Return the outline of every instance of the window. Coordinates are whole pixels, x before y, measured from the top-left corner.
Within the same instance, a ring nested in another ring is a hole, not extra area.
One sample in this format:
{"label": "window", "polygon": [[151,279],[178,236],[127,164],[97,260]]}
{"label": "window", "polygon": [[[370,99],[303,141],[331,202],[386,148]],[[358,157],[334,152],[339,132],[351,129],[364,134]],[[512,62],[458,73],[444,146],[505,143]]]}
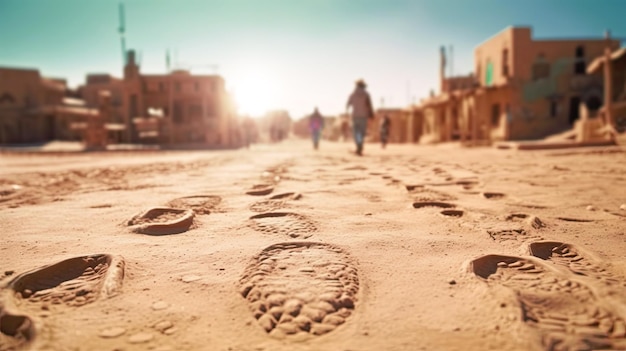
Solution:
{"label": "window", "polygon": [[550,117],[556,117],[558,113],[558,102],[555,100],[553,99],[549,101],[550,105]]}
{"label": "window", "polygon": [[194,85],[194,90],[197,92],[201,91],[200,90],[200,86],[199,82],[195,82]]}
{"label": "window", "polygon": [[502,74],[504,77],[508,77],[510,73],[509,70],[509,51],[508,49],[504,49],[502,52]]}
{"label": "window", "polygon": [[582,46],[577,46],[575,50],[575,54],[576,58],[584,58],[585,54],[584,53],[584,47]]}
{"label": "window", "polygon": [[492,107],[491,119],[491,123],[492,127],[498,127],[500,123],[500,104],[493,104]]}
{"label": "window", "polygon": [[582,46],[577,46],[575,50],[574,74],[578,75],[582,75],[586,73],[586,64],[584,56],[584,47]]}
{"label": "window", "polygon": [[166,89],[165,84],[164,82],[159,82],[159,91],[161,92],[165,92]]}
{"label": "window", "polygon": [[176,92],[180,92],[181,90],[181,83],[179,82],[175,82],[175,90]]}

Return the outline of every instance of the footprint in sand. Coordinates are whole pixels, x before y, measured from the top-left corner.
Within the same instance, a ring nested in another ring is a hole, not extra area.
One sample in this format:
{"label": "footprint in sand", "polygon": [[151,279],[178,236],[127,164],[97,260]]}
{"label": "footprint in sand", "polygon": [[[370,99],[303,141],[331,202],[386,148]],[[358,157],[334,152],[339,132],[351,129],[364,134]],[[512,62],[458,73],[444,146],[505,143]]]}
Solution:
{"label": "footprint in sand", "polygon": [[461,217],[464,215],[464,211],[460,210],[443,210],[440,212],[443,216],[450,217],[457,217],[455,218]]}
{"label": "footprint in sand", "polygon": [[286,235],[292,238],[309,238],[317,231],[317,227],[315,223],[303,215],[287,212],[270,212],[256,215],[250,217],[250,222],[249,226],[258,231],[263,233],[272,234]]}
{"label": "footprint in sand", "polygon": [[259,184],[252,186],[252,188],[246,192],[247,195],[258,196],[263,196],[268,195],[273,192],[274,188],[272,185],[268,184]]}
{"label": "footprint in sand", "polygon": [[187,231],[193,223],[194,211],[190,209],[182,209],[166,207],[155,207],[137,215],[130,219],[127,223],[135,233],[139,233],[153,235],[158,235],[177,234]]}
{"label": "footprint in sand", "polygon": [[583,223],[590,222],[594,222],[594,220],[590,219],[577,218],[567,217],[558,217],[556,218],[563,221],[572,222],[578,222]]}
{"label": "footprint in sand", "polygon": [[517,222],[524,222],[526,223],[535,229],[540,229],[546,227],[546,224],[539,218],[538,217],[522,213],[513,213],[504,218],[508,221]]}
{"label": "footprint in sand", "polygon": [[484,198],[492,200],[501,199],[505,197],[505,194],[496,192],[484,192],[480,194],[484,197]]}
{"label": "footprint in sand", "polygon": [[611,307],[597,298],[589,287],[553,269],[536,259],[511,256],[488,255],[472,260],[470,267],[471,271],[490,286],[503,286],[513,291],[520,305],[522,321],[539,333],[543,347],[547,350],[573,350],[618,349],[626,347],[625,323],[623,319],[613,314]]}
{"label": "footprint in sand", "polygon": [[21,349],[34,339],[35,335],[35,331],[33,323],[29,317],[22,315],[10,313],[0,304],[0,351],[12,351]]}
{"label": "footprint in sand", "polygon": [[575,274],[599,280],[607,285],[614,286],[622,286],[626,287],[626,280],[622,279],[618,276],[611,273],[606,265],[601,259],[590,253],[572,244],[553,241],[542,241],[529,243],[529,250],[530,254],[543,260],[562,266],[566,267]]}
{"label": "footprint in sand", "polygon": [[405,185],[405,187],[410,194],[414,195],[414,201],[452,201],[458,199],[452,195],[445,192],[435,190],[427,188],[423,186],[415,185]]}
{"label": "footprint in sand", "polygon": [[523,241],[528,240],[531,238],[525,230],[520,228],[514,229],[508,229],[490,230],[486,230],[491,239],[500,243],[507,241]]}
{"label": "footprint in sand", "polygon": [[265,249],[254,258],[239,281],[240,294],[247,300],[250,309],[261,327],[273,337],[282,338],[306,338],[312,335],[321,335],[332,331],[344,322],[353,313],[359,289],[359,281],[357,270],[349,256],[340,248],[327,244],[307,242],[277,243]]}
{"label": "footprint in sand", "polygon": [[444,202],[428,201],[421,201],[417,202],[414,202],[412,205],[414,208],[419,209],[431,207],[442,208],[452,208],[457,207],[453,204]]}
{"label": "footprint in sand", "polygon": [[178,198],[173,200],[168,203],[168,206],[174,208],[186,209],[190,209],[194,211],[194,213],[199,214],[206,215],[216,211],[218,205],[222,202],[222,198],[220,196],[212,195],[193,195],[195,196],[190,196]]}
{"label": "footprint in sand", "polygon": [[254,212],[269,212],[287,207],[287,202],[291,200],[297,200],[301,198],[301,194],[292,192],[278,194],[273,196],[268,199],[255,202],[250,206],[250,210]]}
{"label": "footprint in sand", "polygon": [[272,200],[298,200],[302,198],[302,196],[300,193],[292,192],[285,192],[287,193],[282,193],[274,195],[269,198]]}
{"label": "footprint in sand", "polygon": [[121,257],[103,254],[72,258],[18,275],[7,284],[7,289],[12,292],[15,304],[18,308],[37,311],[50,308],[55,305],[61,305],[78,307],[95,301],[99,298],[113,296],[120,290],[124,274],[125,263]]}

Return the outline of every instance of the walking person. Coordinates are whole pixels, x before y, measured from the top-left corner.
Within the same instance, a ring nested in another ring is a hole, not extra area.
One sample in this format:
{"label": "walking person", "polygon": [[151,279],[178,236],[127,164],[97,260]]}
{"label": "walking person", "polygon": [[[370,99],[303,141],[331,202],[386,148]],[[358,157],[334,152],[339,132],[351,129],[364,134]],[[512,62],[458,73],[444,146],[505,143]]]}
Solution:
{"label": "walking person", "polygon": [[346,109],[347,111],[352,106],[351,117],[352,115],[353,135],[356,146],[356,154],[361,156],[363,151],[363,145],[366,132],[368,119],[373,118],[374,114],[371,99],[369,94],[366,90],[366,83],[362,80],[357,80],[355,89],[351,94],[347,102]]}
{"label": "walking person", "polygon": [[382,148],[385,149],[386,145],[388,142],[390,131],[390,126],[391,122],[390,119],[388,115],[383,115],[385,116],[381,119],[380,128],[380,137]]}
{"label": "walking person", "polygon": [[313,113],[309,118],[309,125],[313,142],[314,149],[317,150],[319,146],[319,142],[322,130],[324,126],[324,121],[322,116],[319,112],[316,106]]}

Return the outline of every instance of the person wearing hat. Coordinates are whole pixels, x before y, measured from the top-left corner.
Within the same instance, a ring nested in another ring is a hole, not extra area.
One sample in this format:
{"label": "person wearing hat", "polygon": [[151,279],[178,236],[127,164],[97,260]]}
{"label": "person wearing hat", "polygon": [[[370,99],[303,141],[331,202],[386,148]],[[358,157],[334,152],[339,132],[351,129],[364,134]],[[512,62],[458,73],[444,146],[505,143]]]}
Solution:
{"label": "person wearing hat", "polygon": [[355,89],[351,94],[347,102],[346,108],[347,112],[351,106],[352,108],[351,114],[352,118],[354,140],[356,144],[356,152],[358,156],[362,155],[364,138],[365,138],[368,119],[373,118],[374,114],[370,96],[366,89],[366,83],[361,79],[357,80]]}

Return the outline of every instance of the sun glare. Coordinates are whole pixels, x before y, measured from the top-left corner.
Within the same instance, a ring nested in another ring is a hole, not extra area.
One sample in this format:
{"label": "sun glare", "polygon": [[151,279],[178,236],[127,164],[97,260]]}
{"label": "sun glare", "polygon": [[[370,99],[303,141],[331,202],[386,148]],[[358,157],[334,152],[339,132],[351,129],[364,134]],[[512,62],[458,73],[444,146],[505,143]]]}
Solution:
{"label": "sun glare", "polygon": [[242,72],[240,76],[234,77],[232,83],[234,98],[240,114],[250,115],[252,117],[260,117],[272,108],[276,106],[276,86],[274,80],[268,72],[256,69],[258,70],[249,70]]}

